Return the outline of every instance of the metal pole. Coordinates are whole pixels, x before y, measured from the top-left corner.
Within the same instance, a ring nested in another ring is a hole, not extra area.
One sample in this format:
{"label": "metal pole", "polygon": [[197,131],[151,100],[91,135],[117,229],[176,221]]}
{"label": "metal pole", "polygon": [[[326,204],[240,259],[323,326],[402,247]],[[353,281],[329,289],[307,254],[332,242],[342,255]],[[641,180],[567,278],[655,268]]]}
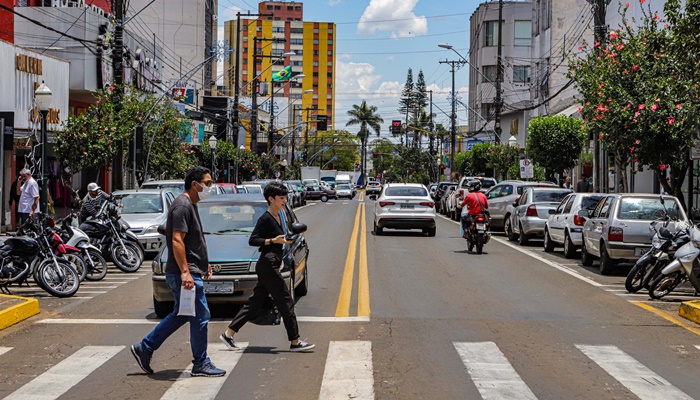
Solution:
{"label": "metal pole", "polygon": [[[119,98],[123,92],[121,86],[123,83],[123,30],[124,8],[124,0],[115,0],[114,4],[116,23],[115,29],[113,57],[113,64],[114,82],[117,88],[114,92],[114,97]],[[124,155],[123,148],[123,141],[120,140],[117,144],[117,153],[113,165],[113,172],[112,176],[113,180],[113,190],[123,188],[123,174],[124,164],[123,159]],[[122,108],[118,103],[115,108],[118,111]]]}
{"label": "metal pole", "polygon": [[48,185],[47,178],[48,174],[46,162],[47,144],[47,120],[48,110],[40,110],[41,118],[41,168],[40,202],[40,209],[42,213],[47,214],[48,212],[48,191],[47,193]]}
{"label": "metal pole", "polygon": [[308,165],[309,160],[308,153],[308,143],[309,123],[309,109],[306,109],[307,113],[306,118],[306,124],[304,136],[304,155],[305,161]]}
{"label": "metal pole", "polygon": [[237,14],[235,46],[235,62],[234,91],[233,120],[233,124],[235,127],[235,131],[234,135],[236,136],[234,142],[236,143],[238,142],[237,138],[238,130],[239,112],[238,108],[239,100],[239,83],[240,53],[241,18],[241,14],[239,11]]}
{"label": "metal pole", "polygon": [[215,158],[215,150],[212,146],[211,151],[211,174],[214,179],[216,179],[215,175],[214,177]]}
{"label": "metal pole", "polygon": [[503,0],[499,0],[498,26],[497,55],[497,77],[496,82],[495,115],[495,134],[496,132],[495,143],[497,144],[501,142],[501,135],[502,131],[501,124],[502,101],[501,88],[501,83],[503,80],[502,47],[502,38],[503,34],[502,29],[503,25],[502,21],[503,17]]}
{"label": "metal pole", "polygon": [[[589,0],[594,6],[593,12],[594,16],[594,41],[601,44],[595,48],[598,55],[602,54],[603,45],[606,41],[606,0]],[[601,150],[602,143],[599,142],[597,135],[594,135],[593,139],[594,145],[594,159],[593,163],[594,187],[594,192],[607,192],[607,184],[603,184],[607,177],[607,172],[604,167],[605,164],[604,154]]]}
{"label": "metal pole", "polygon": [[456,131],[455,123],[456,115],[456,108],[455,85],[455,63],[453,60],[451,63],[452,86],[451,113],[451,127],[450,150],[450,182],[454,174],[454,155],[455,151]]}
{"label": "metal pole", "polygon": [[432,96],[434,91],[430,90],[429,89],[430,97],[430,134],[429,143],[430,165],[430,178],[432,182],[434,175],[434,146],[434,142],[433,109],[432,110],[433,103]]}
{"label": "metal pole", "polygon": [[4,132],[4,128],[5,120],[0,117],[0,184],[0,231],[8,221],[5,221],[5,214],[4,210],[5,198],[2,188],[4,187],[4,169],[4,156],[5,152],[4,147],[4,141],[5,137]]}
{"label": "metal pole", "polygon": [[292,169],[293,171],[295,160],[295,150],[296,130],[297,128],[296,123],[297,119],[296,114],[297,105],[293,103],[292,108],[293,117],[292,120],[293,120],[295,125],[294,126],[292,132],[291,156],[291,163]]}
{"label": "metal pole", "polygon": [[267,151],[268,154],[271,154],[272,150],[273,141],[274,125],[274,82],[271,78],[270,85],[270,120],[268,132]]}

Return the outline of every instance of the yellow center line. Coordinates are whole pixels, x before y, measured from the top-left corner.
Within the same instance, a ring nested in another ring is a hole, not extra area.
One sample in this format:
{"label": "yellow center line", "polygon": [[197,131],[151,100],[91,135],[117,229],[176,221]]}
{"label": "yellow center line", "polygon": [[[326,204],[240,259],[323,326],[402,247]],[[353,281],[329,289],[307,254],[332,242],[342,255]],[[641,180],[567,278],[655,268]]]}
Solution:
{"label": "yellow center line", "polygon": [[360,235],[359,262],[358,289],[358,316],[370,316],[369,284],[366,245],[366,229],[365,204],[362,202],[362,208]]}
{"label": "yellow center line", "polygon": [[350,304],[353,284],[353,280],[358,232],[359,222],[360,224],[361,207],[359,202],[357,210],[353,229],[348,249],[341,286],[335,316],[338,317],[345,317],[349,316]]}
{"label": "yellow center line", "polygon": [[359,201],[363,201],[364,199],[364,194],[365,194],[364,192],[360,192],[358,199]]}
{"label": "yellow center line", "polygon": [[696,334],[700,336],[700,329],[688,326],[681,321],[654,307],[644,303],[638,302],[630,302],[661,317]]}

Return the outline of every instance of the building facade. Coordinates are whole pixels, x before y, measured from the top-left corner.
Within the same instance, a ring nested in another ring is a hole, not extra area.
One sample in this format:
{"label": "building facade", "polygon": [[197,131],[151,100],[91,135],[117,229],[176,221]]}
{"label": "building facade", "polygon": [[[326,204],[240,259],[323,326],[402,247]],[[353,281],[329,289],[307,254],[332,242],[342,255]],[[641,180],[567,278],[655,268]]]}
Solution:
{"label": "building facade", "polygon": [[[0,7],[0,40],[3,40],[12,43],[14,42],[14,14],[10,11]],[[0,0],[0,5],[4,6],[10,9],[13,9],[15,0]]]}

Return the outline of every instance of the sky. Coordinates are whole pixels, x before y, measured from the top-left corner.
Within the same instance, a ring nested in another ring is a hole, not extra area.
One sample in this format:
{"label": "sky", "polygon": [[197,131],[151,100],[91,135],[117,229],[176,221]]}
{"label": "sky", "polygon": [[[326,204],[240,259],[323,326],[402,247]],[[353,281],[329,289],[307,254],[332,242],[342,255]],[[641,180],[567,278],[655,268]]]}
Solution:
{"label": "sky", "polygon": [[[343,129],[348,119],[347,111],[364,100],[378,108],[378,112],[384,120],[381,137],[390,137],[389,128],[392,119],[404,119],[398,111],[398,101],[406,80],[408,68],[412,68],[414,84],[417,79],[419,71],[423,71],[428,89],[433,91],[435,122],[449,126],[451,76],[449,64],[440,64],[440,60],[458,60],[459,56],[455,52],[438,47],[438,43],[450,43],[463,57],[468,58],[469,44],[469,18],[482,1],[472,0],[309,0],[304,2],[304,21],[331,22],[336,23],[336,90],[335,129]],[[223,22],[235,19],[236,12],[257,12],[257,0],[219,0],[219,33],[223,38]],[[455,85],[458,98],[467,104],[469,71],[466,65],[455,72]],[[458,124],[467,125],[467,113],[463,105],[457,108]]]}

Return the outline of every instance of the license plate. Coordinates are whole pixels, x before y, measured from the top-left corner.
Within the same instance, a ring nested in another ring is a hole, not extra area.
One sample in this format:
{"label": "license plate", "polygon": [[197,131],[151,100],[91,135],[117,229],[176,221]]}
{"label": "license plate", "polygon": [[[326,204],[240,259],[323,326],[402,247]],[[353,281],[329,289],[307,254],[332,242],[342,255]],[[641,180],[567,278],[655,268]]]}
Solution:
{"label": "license plate", "polygon": [[204,282],[204,292],[211,294],[230,294],[234,292],[234,282]]}
{"label": "license plate", "polygon": [[635,256],[641,256],[650,250],[648,249],[650,248],[641,248],[637,247],[639,248],[635,248]]}
{"label": "license plate", "polygon": [[412,204],[400,204],[400,208],[403,209],[414,209],[414,205]]}
{"label": "license plate", "polygon": [[487,226],[483,223],[477,223],[476,226],[477,230],[484,231],[485,231],[486,227]]}

